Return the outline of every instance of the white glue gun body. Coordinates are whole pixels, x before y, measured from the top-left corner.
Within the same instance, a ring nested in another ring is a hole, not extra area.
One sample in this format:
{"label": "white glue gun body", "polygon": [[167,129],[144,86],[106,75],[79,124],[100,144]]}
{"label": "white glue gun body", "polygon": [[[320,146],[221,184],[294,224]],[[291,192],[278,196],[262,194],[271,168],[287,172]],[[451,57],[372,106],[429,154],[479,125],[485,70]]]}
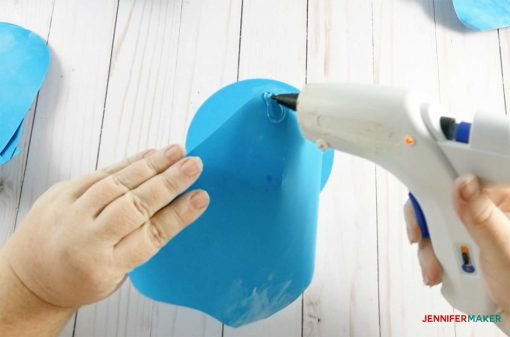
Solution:
{"label": "white glue gun body", "polygon": [[481,272],[478,249],[454,211],[452,193],[454,180],[461,174],[470,173],[479,176],[484,184],[510,185],[510,120],[504,115],[476,114],[472,123],[456,123],[454,119],[445,116],[441,108],[419,94],[392,88],[369,85],[335,84],[308,84],[297,97],[297,110],[300,127],[305,137],[315,142],[323,150],[332,148],[368,159],[389,171],[409,188],[412,202],[424,237],[430,236],[434,250],[443,268],[442,293],[452,306],[468,314],[493,314],[496,309],[490,296]]}

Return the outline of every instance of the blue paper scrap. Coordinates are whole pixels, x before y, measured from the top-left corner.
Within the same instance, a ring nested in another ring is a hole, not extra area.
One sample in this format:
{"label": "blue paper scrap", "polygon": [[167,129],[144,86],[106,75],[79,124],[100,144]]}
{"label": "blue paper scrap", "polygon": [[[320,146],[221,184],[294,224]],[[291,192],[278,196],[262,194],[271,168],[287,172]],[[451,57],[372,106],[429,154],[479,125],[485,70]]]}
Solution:
{"label": "blue paper scrap", "polygon": [[469,28],[482,31],[502,28],[510,26],[510,0],[453,0],[454,7],[457,15],[463,24]]}
{"label": "blue paper scrap", "polygon": [[44,40],[33,33],[21,27],[7,23],[0,23],[0,166],[12,159],[20,150],[17,145],[21,137],[23,121],[43,82],[48,70],[50,57],[49,51]]}
{"label": "blue paper scrap", "polygon": [[156,256],[129,274],[132,282],[142,294],[155,300],[198,309],[228,325],[236,327],[265,318],[286,307],[301,295],[312,279],[314,263],[319,194],[329,175],[333,159],[333,152],[321,153],[314,144],[304,139],[299,129],[296,113],[280,106],[271,99],[269,93],[298,92],[295,88],[280,82],[269,80],[247,80],[228,86],[216,93],[204,103],[195,116],[188,132],[186,146],[190,154],[201,157],[204,164],[203,174],[191,189],[202,188],[210,194],[210,206],[204,215],[167,244]]}

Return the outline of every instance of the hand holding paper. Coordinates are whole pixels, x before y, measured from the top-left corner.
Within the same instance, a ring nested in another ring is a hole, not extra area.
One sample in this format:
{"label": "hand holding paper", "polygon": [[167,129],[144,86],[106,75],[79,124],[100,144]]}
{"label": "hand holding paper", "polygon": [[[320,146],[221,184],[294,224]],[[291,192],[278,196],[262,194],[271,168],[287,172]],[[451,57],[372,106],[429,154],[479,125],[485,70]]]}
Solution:
{"label": "hand holding paper", "polygon": [[146,261],[179,232],[203,213],[210,201],[205,191],[194,191],[182,194],[198,177],[202,170],[202,162],[196,157],[184,158],[184,150],[177,145],[162,150],[144,152],[104,170],[96,172],[76,180],[58,183],[39,198],[22,224],[0,252],[0,263],[8,264],[26,287],[45,302],[61,307],[73,308],[100,300],[116,290],[131,269]]}

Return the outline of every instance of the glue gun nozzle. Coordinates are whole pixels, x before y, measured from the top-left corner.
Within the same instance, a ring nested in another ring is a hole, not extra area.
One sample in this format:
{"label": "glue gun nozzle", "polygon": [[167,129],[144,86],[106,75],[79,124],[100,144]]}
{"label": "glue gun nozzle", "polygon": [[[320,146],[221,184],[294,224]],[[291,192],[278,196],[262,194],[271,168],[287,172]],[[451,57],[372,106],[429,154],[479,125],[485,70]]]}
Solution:
{"label": "glue gun nozzle", "polygon": [[271,96],[271,98],[281,105],[282,105],[292,110],[296,111],[297,107],[298,94],[296,93],[292,93],[294,94],[280,94]]}

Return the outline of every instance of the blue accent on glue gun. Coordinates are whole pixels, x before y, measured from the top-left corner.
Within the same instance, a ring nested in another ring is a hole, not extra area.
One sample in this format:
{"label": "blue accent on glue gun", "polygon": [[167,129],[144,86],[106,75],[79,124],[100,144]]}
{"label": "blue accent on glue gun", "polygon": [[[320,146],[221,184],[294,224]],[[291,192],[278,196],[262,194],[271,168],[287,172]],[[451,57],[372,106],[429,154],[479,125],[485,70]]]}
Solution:
{"label": "blue accent on glue gun", "polygon": [[457,128],[455,137],[455,141],[463,143],[469,143],[469,139],[471,127],[471,123],[464,122],[460,122],[457,126]]}
{"label": "blue accent on glue gun", "polygon": [[469,264],[470,265],[462,265],[462,269],[467,273],[474,273],[475,271],[475,269],[473,265]]}
{"label": "blue accent on glue gun", "polygon": [[417,200],[412,193],[408,194],[416,216],[417,222],[420,228],[422,234],[422,238],[428,239],[430,237],[425,217],[420,205],[419,204]]}

